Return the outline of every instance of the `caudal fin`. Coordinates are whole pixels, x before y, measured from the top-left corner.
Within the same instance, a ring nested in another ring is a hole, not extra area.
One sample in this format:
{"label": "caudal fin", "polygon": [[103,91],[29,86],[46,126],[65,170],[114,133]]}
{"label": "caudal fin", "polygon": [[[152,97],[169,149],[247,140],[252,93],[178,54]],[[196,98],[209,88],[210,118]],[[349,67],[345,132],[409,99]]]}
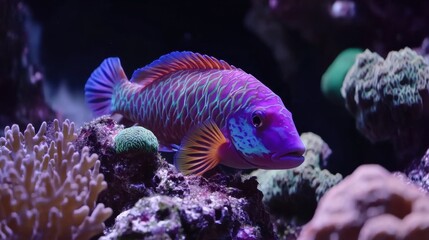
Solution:
{"label": "caudal fin", "polygon": [[122,81],[120,80],[128,80],[121,66],[119,58],[106,58],[102,63],[96,70],[92,73],[85,86],[85,98],[87,103],[96,116],[99,116],[112,113],[112,107],[111,105],[114,87]]}

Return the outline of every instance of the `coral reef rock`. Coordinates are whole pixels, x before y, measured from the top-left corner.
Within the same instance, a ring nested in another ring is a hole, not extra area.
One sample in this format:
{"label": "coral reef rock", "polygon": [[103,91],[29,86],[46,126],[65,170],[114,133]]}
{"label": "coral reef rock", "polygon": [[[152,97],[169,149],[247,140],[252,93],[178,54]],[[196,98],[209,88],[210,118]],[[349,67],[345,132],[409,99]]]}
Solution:
{"label": "coral reef rock", "polygon": [[400,159],[404,158],[408,159],[422,156],[429,145],[429,128],[427,124],[429,91],[429,66],[425,59],[409,48],[405,48],[397,52],[392,50],[385,59],[368,50],[358,56],[355,63],[348,73],[341,89],[342,95],[345,99],[347,108],[355,117],[358,130],[372,142],[391,140],[394,145]]}
{"label": "coral reef rock", "polygon": [[360,240],[381,239],[429,239],[429,197],[412,184],[408,184],[378,165],[363,165],[356,169],[354,173],[346,178],[340,183],[328,191],[321,199],[313,219],[303,227],[299,240],[336,239]]}
{"label": "coral reef rock", "polygon": [[[115,216],[134,205],[140,198],[151,195],[155,186],[153,179],[157,170],[161,160],[157,151],[153,150],[154,135],[149,134],[144,136],[149,136],[147,144],[137,143],[140,146],[149,146],[150,151],[131,147],[121,149],[119,153],[115,150],[117,137],[124,131],[130,131],[119,125],[111,118],[107,116],[103,116],[83,125],[75,142],[78,148],[88,147],[91,153],[96,153],[99,157],[101,164],[100,171],[104,176],[110,187],[100,195],[99,200],[107,206],[113,209],[113,215],[106,223],[108,226],[113,225]],[[119,142],[123,142],[135,140],[135,136],[128,134],[123,134],[119,138]],[[144,140],[140,135],[137,140]]]}
{"label": "coral reef rock", "polygon": [[96,204],[97,197],[107,186],[102,174],[99,173],[100,162],[96,154],[89,154],[89,150],[85,147],[80,151],[76,151],[73,142],[77,136],[74,130],[74,124],[66,120],[61,127],[57,120],[49,125],[43,122],[38,133],[30,123],[22,134],[17,124],[5,128],[5,136],[0,138],[0,239],[88,239],[101,233],[105,227],[103,223],[112,213],[111,209],[107,208],[102,204]]}
{"label": "coral reef rock", "polygon": [[140,199],[134,207],[120,214],[116,219],[116,223],[102,239],[130,238],[135,239],[243,239],[276,239],[273,231],[271,222],[262,202],[262,194],[257,189],[257,182],[254,177],[243,181],[239,175],[227,176],[216,174],[207,179],[194,175],[186,176],[171,170],[172,165],[165,163],[155,178],[159,180],[158,194]]}
{"label": "coral reef rock", "polygon": [[425,191],[429,193],[429,149],[428,149],[422,159],[415,160],[405,172],[409,180],[421,188]]}
{"label": "coral reef rock", "polygon": [[115,148],[115,137],[123,131],[123,127],[107,116],[102,116],[83,126],[76,141],[76,146],[88,146],[90,150],[98,154],[101,162],[100,172],[104,174],[110,187],[100,195],[99,201],[112,208],[116,219],[110,218],[106,223],[110,227],[103,239],[129,238],[134,239],[169,239],[275,239],[272,224],[262,202],[262,194],[257,188],[256,178],[242,179],[240,175],[227,176],[213,172],[208,178],[193,175],[185,176],[172,165],[167,162],[157,153],[134,150],[135,154],[127,153],[116,153]]}
{"label": "coral reef rock", "polygon": [[302,133],[301,138],[306,147],[305,160],[303,164],[297,168],[285,170],[267,170],[259,169],[252,172],[250,176],[256,176],[259,182],[259,188],[264,195],[263,200],[274,218],[275,225],[278,236],[286,238],[289,231],[294,231],[295,226],[287,226],[291,222],[297,222],[302,224],[310,220],[313,215],[319,200],[325,193],[329,189],[342,180],[342,176],[338,173],[334,175],[325,169],[321,169],[321,165],[325,165],[326,158],[330,155],[331,151],[327,144],[317,135],[312,133]]}

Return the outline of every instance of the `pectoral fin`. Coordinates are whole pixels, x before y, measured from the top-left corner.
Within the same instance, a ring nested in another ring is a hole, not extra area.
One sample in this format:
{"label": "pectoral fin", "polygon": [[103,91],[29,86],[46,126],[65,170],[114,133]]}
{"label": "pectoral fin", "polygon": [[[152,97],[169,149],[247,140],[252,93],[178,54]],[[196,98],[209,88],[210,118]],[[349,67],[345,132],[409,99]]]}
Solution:
{"label": "pectoral fin", "polygon": [[220,161],[219,153],[221,146],[227,142],[227,140],[224,136],[219,128],[213,120],[207,120],[189,131],[182,141],[180,149],[175,156],[175,165],[179,170],[185,174],[193,174],[200,175],[216,166]]}

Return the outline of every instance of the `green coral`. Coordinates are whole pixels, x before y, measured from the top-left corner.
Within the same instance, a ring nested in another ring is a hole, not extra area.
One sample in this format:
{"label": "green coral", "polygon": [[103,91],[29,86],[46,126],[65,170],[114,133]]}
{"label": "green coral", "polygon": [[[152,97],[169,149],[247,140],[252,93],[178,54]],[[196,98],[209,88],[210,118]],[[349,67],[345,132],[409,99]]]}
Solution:
{"label": "green coral", "polygon": [[363,52],[363,50],[358,48],[348,48],[341,52],[335,59],[331,64],[326,71],[322,76],[321,87],[322,92],[324,96],[333,102],[342,104],[344,101],[341,94],[341,88],[347,73],[354,63],[357,55]]}
{"label": "green coral", "polygon": [[157,154],[159,145],[157,139],[153,133],[149,130],[143,127],[139,126],[134,126],[129,128],[124,129],[118,133],[115,137],[115,149],[118,154],[132,154],[136,153],[149,154]]}
{"label": "green coral", "polygon": [[258,189],[264,194],[263,200],[273,214],[288,219],[298,220],[298,222],[304,222],[310,219],[314,212],[318,201],[324,194],[328,190],[342,180],[342,176],[338,173],[334,175],[328,171],[319,167],[325,164],[321,163],[330,155],[331,151],[327,144],[317,135],[312,133],[302,133],[301,138],[306,147],[305,160],[303,164],[296,168],[287,170],[267,170],[259,169],[252,172],[250,176],[256,176],[259,183]]}

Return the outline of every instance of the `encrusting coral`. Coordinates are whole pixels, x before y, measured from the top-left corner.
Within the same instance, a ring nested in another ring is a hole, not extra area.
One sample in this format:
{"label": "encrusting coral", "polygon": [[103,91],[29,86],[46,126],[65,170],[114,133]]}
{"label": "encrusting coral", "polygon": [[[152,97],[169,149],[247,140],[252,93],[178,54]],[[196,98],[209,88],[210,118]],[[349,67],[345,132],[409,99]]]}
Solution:
{"label": "encrusting coral", "polygon": [[327,170],[320,167],[326,165],[325,161],[331,153],[329,146],[317,135],[309,132],[301,134],[301,138],[306,147],[305,160],[303,164],[296,168],[285,170],[267,170],[259,169],[254,171],[249,175],[257,177],[259,184],[258,188],[263,194],[263,201],[268,208],[273,217],[278,219],[274,220],[277,233],[281,236],[288,238],[288,232],[280,232],[280,228],[289,231],[287,226],[282,226],[292,221],[302,224],[308,221],[313,215],[319,200],[328,190],[342,180],[342,176],[338,173],[334,175]]}
{"label": "encrusting coral", "polygon": [[100,162],[96,154],[90,154],[88,148],[83,148],[81,152],[76,151],[72,142],[78,137],[74,131],[74,124],[66,120],[61,127],[59,121],[55,120],[49,125],[43,122],[37,134],[30,123],[22,134],[17,124],[5,128],[5,136],[0,139],[0,239],[88,239],[103,232],[104,227],[103,223],[113,212],[102,204],[96,204],[97,197],[107,186],[102,174],[99,173]]}
{"label": "encrusting coral", "polygon": [[353,66],[348,73],[341,89],[342,95],[345,99],[347,108],[355,117],[358,130],[370,140],[374,142],[385,140],[391,140],[395,147],[400,158],[421,157],[429,144],[427,122],[429,91],[429,65],[424,58],[408,47],[397,52],[392,50],[385,59],[368,50],[358,56]]}
{"label": "encrusting coral", "polygon": [[377,165],[363,165],[356,169],[355,172],[325,194],[320,201],[314,217],[302,230],[299,240],[346,239],[357,239],[361,240],[382,239],[429,239],[429,197],[417,187],[407,183]]}

